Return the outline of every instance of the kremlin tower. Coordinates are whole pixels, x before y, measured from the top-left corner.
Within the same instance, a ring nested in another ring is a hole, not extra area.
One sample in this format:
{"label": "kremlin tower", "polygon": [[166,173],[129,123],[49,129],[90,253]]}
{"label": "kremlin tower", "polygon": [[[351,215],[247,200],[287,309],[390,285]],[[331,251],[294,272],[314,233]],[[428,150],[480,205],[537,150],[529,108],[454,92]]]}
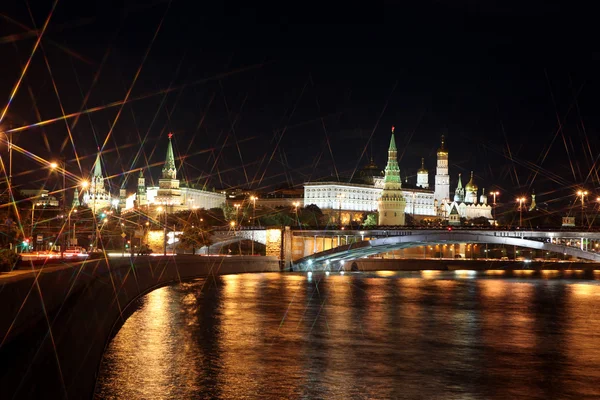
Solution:
{"label": "kremlin tower", "polygon": [[397,150],[394,137],[394,127],[392,127],[392,132],[390,144],[388,152],[388,162],[385,171],[382,194],[379,200],[379,225],[384,226],[400,226],[405,224],[405,213],[406,201],[403,194],[400,177],[400,171],[397,159]]}

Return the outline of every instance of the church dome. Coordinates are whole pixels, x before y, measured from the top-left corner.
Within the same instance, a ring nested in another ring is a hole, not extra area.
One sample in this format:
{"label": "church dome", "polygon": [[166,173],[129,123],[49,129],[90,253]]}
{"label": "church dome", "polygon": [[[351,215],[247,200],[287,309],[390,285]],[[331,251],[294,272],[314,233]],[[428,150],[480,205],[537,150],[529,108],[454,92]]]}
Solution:
{"label": "church dome", "polygon": [[440,147],[437,152],[438,156],[440,154],[448,154],[448,152],[446,148],[445,147],[445,137],[443,134],[441,137],[441,143]]}
{"label": "church dome", "polygon": [[478,187],[474,182],[473,170],[472,172],[471,170],[471,176],[470,180],[465,187],[465,190],[468,192],[477,192],[478,188]]}
{"label": "church dome", "polygon": [[422,158],[422,162],[421,167],[417,172],[421,174],[427,174],[428,172],[426,168],[425,170],[424,162],[424,158]]}

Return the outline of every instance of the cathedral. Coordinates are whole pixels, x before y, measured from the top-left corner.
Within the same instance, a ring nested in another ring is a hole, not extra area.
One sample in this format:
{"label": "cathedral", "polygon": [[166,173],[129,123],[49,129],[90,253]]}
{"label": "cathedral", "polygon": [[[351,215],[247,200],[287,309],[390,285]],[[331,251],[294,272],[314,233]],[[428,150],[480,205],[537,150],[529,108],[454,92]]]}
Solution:
{"label": "cathedral", "polygon": [[441,144],[437,152],[437,160],[434,189],[430,189],[428,172],[425,166],[425,160],[421,158],[421,168],[418,170],[416,184],[412,186],[407,180],[403,187],[397,158],[397,149],[392,128],[387,165],[383,174],[378,174],[378,169],[373,160],[363,169],[359,180],[350,180],[346,182],[331,179],[317,182],[306,182],[304,186],[304,206],[315,204],[331,217],[332,222],[344,224],[361,220],[363,213],[379,212],[379,225],[386,226],[405,225],[406,214],[410,214],[415,219],[440,219],[459,225],[461,218],[471,219],[481,217],[492,220],[492,208],[488,204],[484,188],[478,199],[479,189],[475,182],[473,172],[468,184],[463,188],[460,173],[453,200],[450,195],[449,153],[446,147],[445,136],[441,136]]}

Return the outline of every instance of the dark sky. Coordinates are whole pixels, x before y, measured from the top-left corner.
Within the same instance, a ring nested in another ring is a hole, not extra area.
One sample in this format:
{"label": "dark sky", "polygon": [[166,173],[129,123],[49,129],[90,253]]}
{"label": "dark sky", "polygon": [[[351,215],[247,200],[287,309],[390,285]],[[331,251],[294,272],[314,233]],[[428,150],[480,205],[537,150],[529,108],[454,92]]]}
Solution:
{"label": "dark sky", "polygon": [[[182,156],[180,177],[218,187],[272,188],[285,183],[297,184],[332,174],[350,175],[372,156],[382,169],[385,165],[390,126],[395,125],[402,173],[412,180],[424,156],[432,178],[440,134],[447,134],[453,187],[458,173],[474,170],[480,187],[501,189],[508,201],[535,188],[539,200],[573,201],[572,192],[582,184],[591,191],[598,187],[596,163],[600,148],[599,90],[600,50],[594,36],[593,11],[534,0],[527,2],[421,1],[417,5],[372,3],[330,5],[302,3],[254,8],[229,3],[194,1],[161,1],[91,2],[60,0],[8,114],[17,127],[62,116],[61,105],[66,114],[98,106],[99,110],[68,121],[72,142],[64,120],[16,133],[16,144],[47,160],[65,155],[69,171],[79,177],[88,174],[97,146],[103,146],[105,167],[115,188],[123,185],[122,171],[153,166],[146,175],[158,178],[168,134],[172,130],[177,154]],[[36,40],[34,27],[41,28],[49,14],[52,1],[30,1],[31,16],[25,2],[3,3],[0,21],[0,104],[5,105]],[[33,186],[56,181],[27,156],[15,155],[15,182]],[[131,88],[126,106],[104,107],[124,99]]]}

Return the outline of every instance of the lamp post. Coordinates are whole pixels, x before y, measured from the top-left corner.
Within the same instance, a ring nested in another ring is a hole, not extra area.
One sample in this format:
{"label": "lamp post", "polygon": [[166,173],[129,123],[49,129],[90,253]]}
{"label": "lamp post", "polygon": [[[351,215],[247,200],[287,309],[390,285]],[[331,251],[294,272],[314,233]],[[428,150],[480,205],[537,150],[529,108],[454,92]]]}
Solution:
{"label": "lamp post", "polygon": [[339,203],[339,214],[338,212],[339,225],[342,226],[342,213],[341,215],[342,207],[342,200],[344,196],[344,194],[338,194],[337,196]]}
{"label": "lamp post", "polygon": [[[165,205],[164,213],[165,213],[164,217],[163,232],[163,255],[166,256],[167,254],[167,212],[166,207]],[[160,217],[161,212],[162,214],[163,208],[162,207],[158,207],[157,210],[159,214],[159,219]]]}
{"label": "lamp post", "polygon": [[[61,198],[62,204],[60,208],[64,216],[66,209],[66,177],[65,172],[66,166],[66,162],[63,160],[59,162],[51,162],[50,166],[52,170],[56,170],[60,168],[62,175],[62,186],[61,191],[62,193]],[[70,236],[69,229],[70,231],[70,212],[68,218],[66,237],[65,234],[61,235],[61,257],[64,257],[64,249],[68,240]]]}
{"label": "lamp post", "polygon": [[519,203],[519,210],[520,214],[519,227],[523,226],[522,225],[522,212],[523,204],[526,200],[526,198],[524,197],[519,197],[521,198],[517,198],[517,200]]}
{"label": "lamp post", "polygon": [[584,198],[587,194],[588,196],[588,192],[584,190],[579,190],[577,193],[577,195],[581,197],[581,225],[583,228],[584,224]]}
{"label": "lamp post", "polygon": [[500,194],[498,191],[493,191],[491,193],[493,197],[493,205],[492,210],[493,214],[492,216],[494,220],[495,225],[497,226],[498,224],[496,218],[496,214],[495,210],[496,206],[496,196]]}
{"label": "lamp post", "polygon": [[251,251],[252,255],[254,255],[254,238],[255,218],[255,212],[257,196],[251,196],[250,199],[253,203],[253,207],[252,226],[252,232]]}
{"label": "lamp post", "polygon": [[298,212],[298,208],[300,204],[300,203],[296,201],[297,202],[293,202],[293,205],[295,209],[296,222],[299,226]]}
{"label": "lamp post", "polygon": [[235,217],[236,224],[240,225],[239,224],[239,214],[240,204],[236,203],[235,205],[234,203],[234,206],[236,210],[236,219]]}

